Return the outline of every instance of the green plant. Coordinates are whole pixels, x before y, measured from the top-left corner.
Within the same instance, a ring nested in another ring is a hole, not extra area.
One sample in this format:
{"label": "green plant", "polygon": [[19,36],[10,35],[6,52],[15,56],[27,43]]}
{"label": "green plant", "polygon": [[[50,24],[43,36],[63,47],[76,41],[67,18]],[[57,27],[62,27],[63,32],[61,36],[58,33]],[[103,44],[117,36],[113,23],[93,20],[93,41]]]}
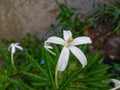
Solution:
{"label": "green plant", "polygon": [[[120,1],[119,0],[115,0],[115,3],[111,4],[107,4],[101,5],[98,6],[97,11],[88,18],[88,22],[92,23],[91,24],[91,27],[95,28],[93,29],[98,29],[99,31],[98,27],[99,28],[103,27],[103,32],[102,30],[103,34],[105,31],[105,36],[108,36],[114,34],[120,35],[119,28],[120,30],[120,20],[119,22],[120,16]],[[109,27],[110,25],[110,29]]]}
{"label": "green plant", "polygon": [[71,8],[69,7],[65,4],[59,4],[57,0],[56,0],[57,2],[58,7],[60,11],[60,12],[57,17],[58,21],[59,19],[60,26],[62,29],[63,30],[72,30],[75,34],[77,31],[78,34],[82,34],[84,30],[85,29],[89,27],[89,23],[85,22],[86,21],[82,21],[78,18],[82,15],[76,13],[80,10],[76,8]]}
{"label": "green plant", "polygon": [[[57,45],[53,45],[56,56],[55,56],[48,52],[47,51],[44,47],[44,42],[34,37],[33,38],[30,34],[26,34],[28,35],[20,42],[23,48],[23,51],[16,51],[18,52],[14,54],[14,65],[17,69],[13,69],[11,62],[10,53],[7,49],[8,45],[9,44],[14,41],[5,41],[5,44],[2,43],[0,46],[0,57],[2,64],[1,62],[0,69],[0,90],[14,90],[18,89],[23,90],[29,89],[27,90],[107,90],[110,88],[109,81],[111,75],[107,73],[107,71],[110,67],[111,66],[102,63],[101,60],[101,51],[89,52],[88,47],[88,45],[82,46],[82,45],[77,48],[79,48],[84,52],[87,57],[88,63],[86,67],[82,69],[82,66],[77,59],[72,53],[70,56],[68,65],[65,71],[59,71],[55,72],[56,70],[56,65],[58,61],[58,58],[60,54],[62,47]],[[62,29],[69,29],[73,32],[73,36],[77,36],[83,34],[83,30],[90,25],[86,22],[83,22],[78,19],[78,15],[75,15],[77,9],[70,8],[66,5],[61,4],[57,4],[60,10],[59,16],[58,14],[57,19],[59,19],[60,23],[59,22],[58,26],[61,26]],[[70,36],[67,42],[68,42],[68,46],[70,45],[72,40]],[[62,36],[61,34],[56,33],[57,35]],[[41,63],[41,60],[45,62]],[[78,34],[75,33],[77,32]]]}
{"label": "green plant", "polygon": [[[35,41],[34,40],[32,44],[31,42],[25,40],[25,42],[22,42],[22,45],[24,49],[24,51],[20,51],[16,53],[14,58],[15,60],[15,64],[17,71],[12,68],[10,61],[10,53],[6,48],[6,47],[1,46],[0,49],[0,53],[2,61],[5,63],[5,66],[1,66],[0,69],[0,89],[3,90],[14,90],[18,89],[27,90],[25,89],[34,90],[54,90],[56,89],[55,80],[55,69],[58,57],[60,53],[61,47],[54,45],[55,49],[53,50],[56,52],[56,56],[52,55],[44,49],[43,44],[42,42]],[[67,68],[64,72],[58,72],[58,83],[59,89],[57,90],[91,90],[89,89],[96,90],[109,90],[107,89],[111,87],[108,85],[110,76],[111,75],[107,74],[107,70],[109,67],[110,66],[101,63],[100,60],[100,52],[96,51],[95,53],[89,53],[87,49],[88,45],[80,47],[84,52],[87,56],[88,60],[88,64],[87,65],[83,70],[80,64],[72,54],[70,57],[69,64]],[[25,48],[26,44],[24,46],[24,43],[28,43],[32,45],[30,45],[26,47]],[[42,63],[41,65],[40,60],[44,60],[45,61],[43,65]],[[34,48],[34,43],[36,43],[35,46]],[[30,46],[33,45],[32,47]]]}

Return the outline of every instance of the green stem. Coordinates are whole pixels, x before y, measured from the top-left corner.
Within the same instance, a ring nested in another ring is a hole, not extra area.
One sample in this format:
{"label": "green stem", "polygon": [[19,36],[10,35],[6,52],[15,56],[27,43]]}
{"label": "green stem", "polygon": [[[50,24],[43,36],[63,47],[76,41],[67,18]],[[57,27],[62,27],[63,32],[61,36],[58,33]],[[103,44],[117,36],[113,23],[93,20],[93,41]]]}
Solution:
{"label": "green stem", "polygon": [[17,70],[14,64],[13,53],[11,51],[11,63],[14,70]]}
{"label": "green stem", "polygon": [[50,49],[46,48],[47,51],[51,53],[51,54],[55,56],[56,54],[52,51]]}
{"label": "green stem", "polygon": [[[52,70],[51,70],[48,57],[46,57],[46,62],[48,70],[48,73],[52,84],[54,89],[56,88],[55,85],[55,84],[52,74]],[[46,54],[48,55],[47,52]]]}
{"label": "green stem", "polygon": [[57,63],[55,71],[55,80],[56,88],[58,89],[59,88],[58,83],[58,73],[57,66],[58,68],[58,63]]}

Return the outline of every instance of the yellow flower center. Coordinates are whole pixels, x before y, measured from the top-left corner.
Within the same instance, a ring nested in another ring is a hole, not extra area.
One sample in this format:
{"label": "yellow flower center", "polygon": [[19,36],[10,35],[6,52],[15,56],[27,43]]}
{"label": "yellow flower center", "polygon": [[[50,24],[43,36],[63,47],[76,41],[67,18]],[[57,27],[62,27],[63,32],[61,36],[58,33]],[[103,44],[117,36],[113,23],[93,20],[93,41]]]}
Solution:
{"label": "yellow flower center", "polygon": [[73,39],[74,38],[70,37],[65,41],[65,45],[66,47],[70,46],[71,42],[72,44]]}

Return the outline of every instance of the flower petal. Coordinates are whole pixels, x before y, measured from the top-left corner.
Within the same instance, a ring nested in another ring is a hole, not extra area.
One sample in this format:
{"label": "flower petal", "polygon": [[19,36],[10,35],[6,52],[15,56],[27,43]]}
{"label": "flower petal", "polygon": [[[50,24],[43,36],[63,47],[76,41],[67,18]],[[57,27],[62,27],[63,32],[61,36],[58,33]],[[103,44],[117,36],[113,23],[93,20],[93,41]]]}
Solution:
{"label": "flower petal", "polygon": [[120,89],[120,85],[118,86],[117,86],[109,90],[119,90]]}
{"label": "flower petal", "polygon": [[54,55],[57,55],[52,51],[49,49],[53,49],[52,46],[50,46],[44,45],[44,48],[49,52]]}
{"label": "flower petal", "polygon": [[71,36],[72,38],[72,34],[71,31],[65,31],[64,29],[63,34],[63,36],[65,41],[69,39]]}
{"label": "flower petal", "polygon": [[13,45],[11,48],[11,51],[14,55],[15,51],[15,47]]}
{"label": "flower petal", "polygon": [[53,43],[63,45],[65,41],[62,39],[58,37],[53,36],[49,38],[45,41],[45,44],[49,43]]}
{"label": "flower petal", "polygon": [[48,45],[47,47],[46,45],[46,48],[51,49],[53,49],[53,47]]}
{"label": "flower petal", "polygon": [[115,86],[119,86],[120,84],[120,80],[115,79],[111,79],[109,80],[115,84]]}
{"label": "flower petal", "polygon": [[13,43],[13,45],[18,46],[20,44],[17,42],[15,43]]}
{"label": "flower petal", "polygon": [[60,71],[64,71],[68,63],[69,57],[69,48],[66,48],[64,47],[61,52],[60,57],[59,55],[58,66],[58,70]]}
{"label": "flower petal", "polygon": [[20,46],[14,46],[20,50],[22,50],[24,49]]}
{"label": "flower petal", "polygon": [[74,46],[71,46],[70,49],[71,51],[76,57],[80,62],[81,63],[83,68],[87,65],[87,61],[86,57],[81,50]]}
{"label": "flower petal", "polygon": [[92,43],[91,39],[88,37],[84,37],[86,36],[82,37],[78,37],[73,40],[72,45],[77,45],[84,44],[88,44]]}

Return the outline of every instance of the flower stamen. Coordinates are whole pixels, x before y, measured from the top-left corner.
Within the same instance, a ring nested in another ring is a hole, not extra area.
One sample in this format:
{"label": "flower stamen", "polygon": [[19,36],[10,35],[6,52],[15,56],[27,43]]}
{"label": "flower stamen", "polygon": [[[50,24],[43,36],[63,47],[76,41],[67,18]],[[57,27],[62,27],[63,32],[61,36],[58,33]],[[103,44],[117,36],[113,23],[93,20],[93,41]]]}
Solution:
{"label": "flower stamen", "polygon": [[65,41],[65,45],[66,47],[70,46],[71,42],[72,44],[73,39],[74,38],[70,37]]}

